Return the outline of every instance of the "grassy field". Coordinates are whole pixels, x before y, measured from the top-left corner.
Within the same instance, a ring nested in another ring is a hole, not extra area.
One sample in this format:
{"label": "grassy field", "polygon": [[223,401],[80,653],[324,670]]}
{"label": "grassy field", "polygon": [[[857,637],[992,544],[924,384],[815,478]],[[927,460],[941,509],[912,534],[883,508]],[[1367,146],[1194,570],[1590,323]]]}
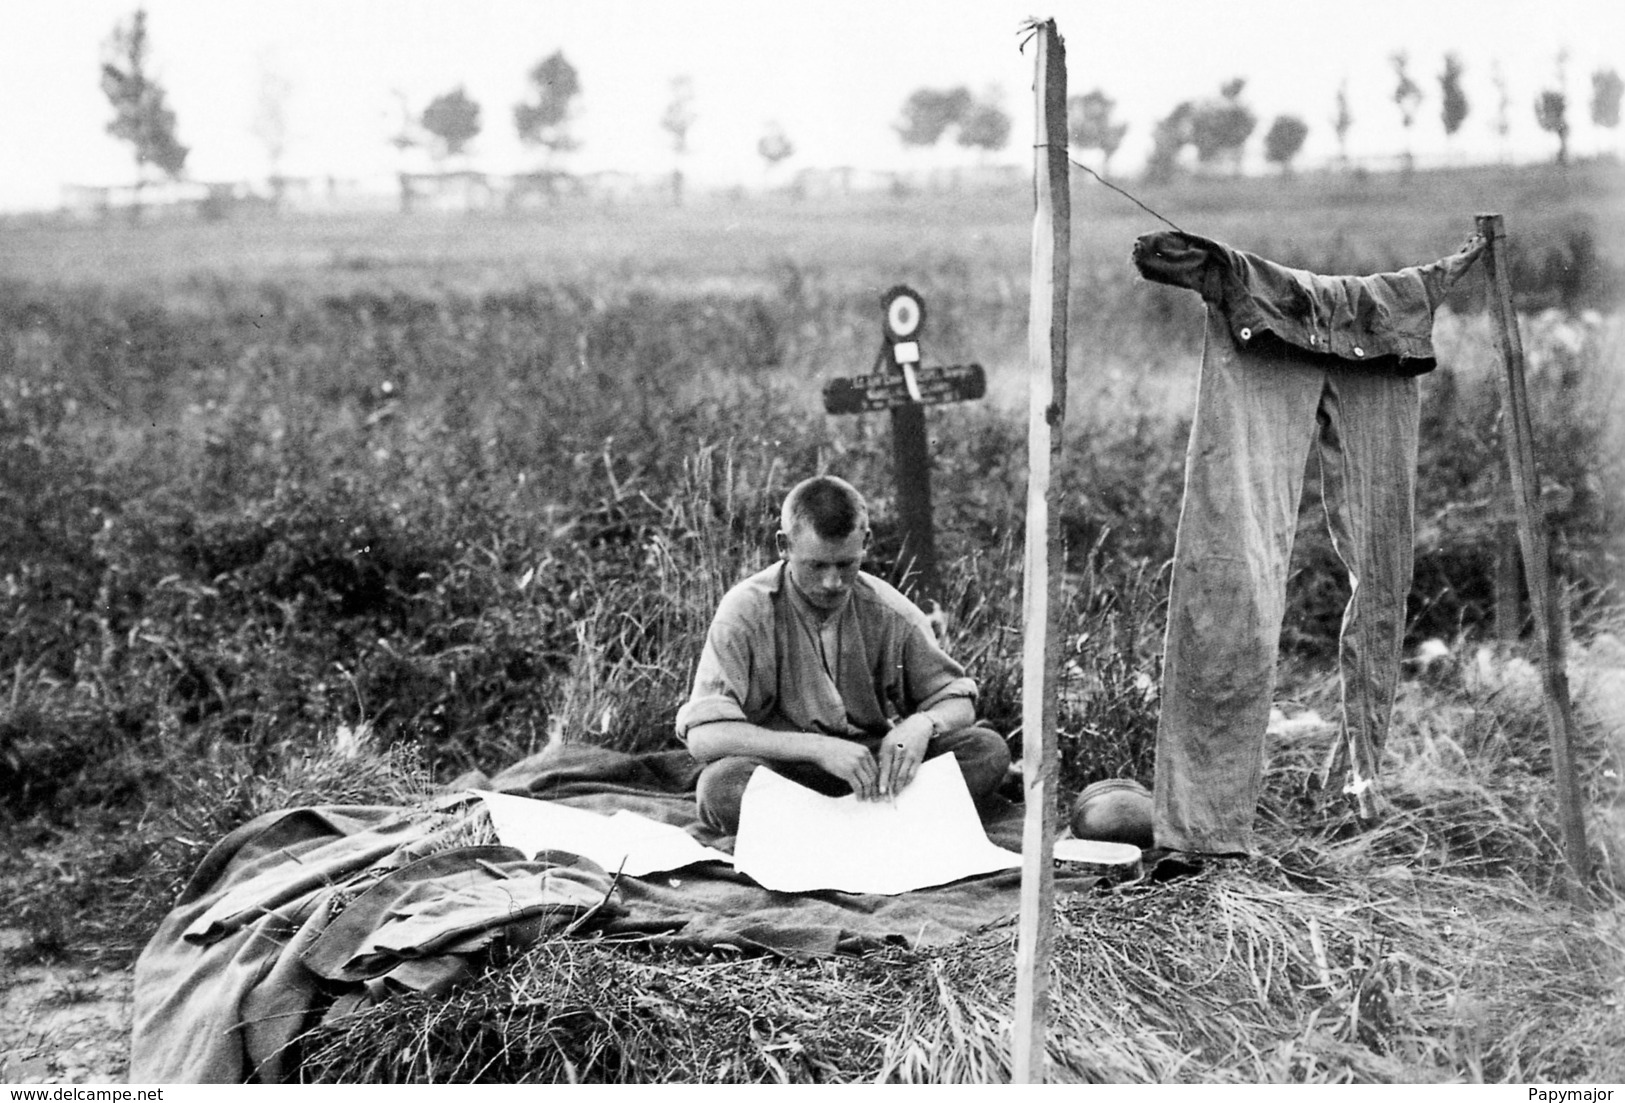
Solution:
{"label": "grassy field", "polygon": [[[1028,196],[941,193],[797,202],[788,197],[698,197],[685,208],[564,206],[527,215],[344,215],[111,225],[0,224],[0,824],[18,842],[0,862],[0,897],[27,938],[9,956],[123,963],[138,949],[203,847],[254,813],[295,803],[410,799],[470,768],[493,771],[555,739],[663,749],[717,597],[771,552],[772,517],[787,486],[820,468],[848,477],[874,497],[877,572],[889,572],[899,546],[885,418],[824,416],[818,394],[827,378],[868,370],[878,341],[878,293],[906,281],[928,300],[927,362],[985,364],[988,400],[931,412],[935,493],[952,647],[982,683],[984,715],[1018,741]],[[1499,408],[1481,278],[1463,280],[1437,322],[1441,370],[1425,378],[1417,572],[1409,643],[1442,639],[1451,655],[1427,668],[1410,663],[1389,757],[1399,814],[1363,836],[1313,793],[1311,762],[1325,745],[1273,734],[1262,873],[1185,891],[1179,914],[1223,921],[1307,973],[1260,979],[1202,940],[1111,967],[1080,948],[1113,936],[1103,915],[1071,905],[1060,919],[1078,992],[1117,985],[1125,1000],[1067,1005],[1068,1028],[1101,1038],[1105,1057],[1055,1042],[1065,1076],[1088,1079],[1618,1079],[1625,937],[1619,900],[1625,673],[1619,595],[1625,510],[1625,173],[1593,163],[1570,170],[1490,168],[1413,176],[1184,181],[1140,196],[1183,228],[1319,271],[1382,271],[1452,252],[1485,209],[1503,213],[1510,233],[1544,479],[1564,489],[1552,524],[1574,624],[1582,781],[1599,875],[1589,919],[1559,902],[1550,759],[1526,664],[1493,648],[1494,531],[1484,519],[1500,482]],[[1077,183],[1071,403],[1064,468],[1069,682],[1059,722],[1066,784],[1125,774],[1150,782],[1164,600],[1202,323],[1196,297],[1139,281],[1127,260],[1132,237],[1161,225],[1117,194]],[[1009,948],[997,935],[957,956],[832,965],[861,991],[883,987],[868,1049],[849,1038],[791,1072],[740,1047],[693,1065],[743,1078],[995,1078]],[[1346,589],[1311,490],[1305,502],[1283,643],[1282,712],[1336,714],[1331,657]],[[826,997],[829,979],[750,962],[727,965],[764,1000]],[[432,1017],[455,1052],[454,1008],[407,1008],[366,1028],[373,1057]],[[678,965],[557,944],[526,965],[537,985],[562,953],[638,978]],[[1221,1028],[1178,1007],[1187,972],[1250,1010]],[[542,1048],[603,1047],[603,1036],[543,1039],[511,1014],[504,1021]],[[1441,915],[1473,906],[1471,937],[1441,938]],[[1126,928],[1167,917],[1145,898],[1117,917]],[[326,1051],[312,1075],[360,1075]],[[943,1033],[965,1010],[985,1032]],[[501,1074],[546,1079],[545,1062]],[[369,1064],[369,1077],[422,1075]],[[492,1008],[467,1004],[469,1030]],[[1163,1048],[1128,1044],[1156,1029]]]}

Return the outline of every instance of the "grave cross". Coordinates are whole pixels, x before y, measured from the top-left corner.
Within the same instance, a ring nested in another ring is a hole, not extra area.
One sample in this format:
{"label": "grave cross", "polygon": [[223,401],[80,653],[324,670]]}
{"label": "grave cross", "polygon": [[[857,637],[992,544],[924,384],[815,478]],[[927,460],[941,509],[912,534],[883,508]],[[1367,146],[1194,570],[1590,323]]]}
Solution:
{"label": "grave cross", "polygon": [[902,562],[906,565],[903,589],[925,607],[940,597],[933,533],[929,456],[924,411],[925,406],[983,398],[986,378],[980,364],[923,367],[920,340],[926,317],[924,300],[910,288],[901,285],[891,288],[882,298],[884,310],[883,340],[870,374],[833,379],[822,389],[826,412],[839,416],[886,409],[891,413],[894,464],[899,513],[903,529]]}

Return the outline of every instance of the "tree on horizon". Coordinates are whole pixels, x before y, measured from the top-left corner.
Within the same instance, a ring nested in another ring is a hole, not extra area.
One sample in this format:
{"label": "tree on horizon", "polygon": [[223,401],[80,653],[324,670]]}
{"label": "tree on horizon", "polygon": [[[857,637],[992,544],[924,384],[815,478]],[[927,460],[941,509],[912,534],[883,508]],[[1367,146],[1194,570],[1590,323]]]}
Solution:
{"label": "tree on horizon", "polygon": [[1099,149],[1102,155],[1101,167],[1103,176],[1109,176],[1111,160],[1123,141],[1129,124],[1114,122],[1112,117],[1117,103],[1097,87],[1084,95],[1071,97],[1068,102],[1068,133],[1071,144],[1080,149]]}
{"label": "tree on horizon", "polygon": [[1498,138],[1498,158],[1502,161],[1506,161],[1507,151],[1507,141],[1510,130],[1510,117],[1511,99],[1505,76],[1498,60],[1491,64],[1491,80],[1497,91],[1497,112],[1491,120],[1491,128]]}
{"label": "tree on horizon", "polygon": [[901,120],[892,126],[903,145],[909,147],[934,147],[949,127],[960,124],[974,103],[967,88],[959,86],[947,90],[923,88],[915,90],[904,103]]}
{"label": "tree on horizon", "polygon": [[100,85],[115,113],[105,130],[112,136],[130,144],[136,165],[136,199],[131,216],[139,218],[141,189],[145,186],[148,166],[152,166],[173,180],[182,177],[189,149],[177,139],[175,112],[168,106],[166,92],[150,72],[150,46],[145,8],[138,7],[128,21],[118,22],[103,46]]}
{"label": "tree on horizon", "polygon": [[1219,97],[1196,104],[1190,118],[1190,142],[1196,149],[1198,162],[1205,165],[1228,159],[1234,172],[1239,173],[1245,144],[1257,125],[1257,116],[1240,100],[1247,81],[1239,76],[1222,84]]}
{"label": "tree on horizon", "polygon": [[1456,53],[1445,53],[1444,66],[1438,77],[1441,89],[1441,120],[1447,138],[1453,138],[1469,113],[1469,103],[1460,82],[1465,70]]}
{"label": "tree on horizon", "polygon": [[984,157],[1006,147],[1012,128],[1012,119],[999,105],[997,90],[989,90],[982,99],[973,101],[958,121],[956,142],[960,147],[977,150],[980,156]]}
{"label": "tree on horizon", "polygon": [[756,146],[757,153],[764,160],[764,175],[770,178],[779,164],[795,154],[795,148],[780,124],[776,120],[768,122]]}
{"label": "tree on horizon", "polygon": [[1332,122],[1338,145],[1340,163],[1344,166],[1348,165],[1347,144],[1347,137],[1353,123],[1348,96],[1348,82],[1346,76],[1340,83],[1336,97],[1336,112],[1333,117]]}
{"label": "tree on horizon", "polygon": [[1619,125],[1621,113],[1621,99],[1625,89],[1625,82],[1616,71],[1610,68],[1595,70],[1592,75],[1593,92],[1590,104],[1590,117],[1594,125],[1600,128],[1611,130]]}
{"label": "tree on horizon", "polygon": [[1554,162],[1559,166],[1566,166],[1568,162],[1568,150],[1567,145],[1569,128],[1566,119],[1567,99],[1561,91],[1546,88],[1538,94],[1534,104],[1536,120],[1540,128],[1554,134],[1559,142]]}
{"label": "tree on horizon", "polygon": [[1411,131],[1417,112],[1424,98],[1422,90],[1408,73],[1409,58],[1406,52],[1400,51],[1390,56],[1390,61],[1396,76],[1396,84],[1392,99],[1401,113],[1402,124],[1405,129],[1405,148],[1402,155],[1403,171],[1408,174],[1414,169],[1414,158],[1411,146]]}
{"label": "tree on horizon", "polygon": [[464,87],[460,86],[433,99],[424,110],[419,120],[422,128],[432,139],[431,156],[438,164],[453,156],[463,155],[481,129],[480,106],[468,96]]}
{"label": "tree on horizon", "polygon": [[1279,165],[1283,175],[1291,175],[1293,160],[1301,150],[1310,129],[1304,121],[1294,116],[1282,115],[1276,117],[1265,137],[1265,157],[1268,162]]}
{"label": "tree on horizon", "polygon": [[289,129],[287,117],[287,102],[292,90],[292,84],[285,75],[262,64],[253,117],[249,129],[265,150],[273,206],[280,206],[285,188],[281,168],[289,140]]}
{"label": "tree on horizon", "polygon": [[560,156],[578,148],[578,142],[570,131],[574,103],[582,90],[577,71],[560,50],[543,59],[528,73],[534,95],[532,99],[515,105],[513,115],[517,134],[522,144],[530,148],[539,147],[546,151],[545,156],[549,164]]}
{"label": "tree on horizon", "polygon": [[682,163],[688,152],[688,132],[697,118],[692,106],[694,94],[692,80],[687,74],[672,78],[670,84],[671,98],[660,120],[661,127],[671,136],[674,159],[672,178],[672,195],[674,205],[681,206],[683,199],[684,178]]}
{"label": "tree on horizon", "polygon": [[1153,148],[1148,156],[1145,168],[1145,180],[1154,183],[1166,183],[1179,172],[1179,157],[1185,146],[1191,143],[1193,105],[1191,101],[1182,101],[1153,127]]}
{"label": "tree on horizon", "polygon": [[1566,49],[1558,52],[1555,66],[1556,88],[1543,89],[1537,96],[1534,105],[1536,121],[1540,128],[1554,134],[1559,142],[1555,162],[1561,168],[1568,165],[1568,141],[1569,127],[1567,119],[1566,70],[1568,55]]}

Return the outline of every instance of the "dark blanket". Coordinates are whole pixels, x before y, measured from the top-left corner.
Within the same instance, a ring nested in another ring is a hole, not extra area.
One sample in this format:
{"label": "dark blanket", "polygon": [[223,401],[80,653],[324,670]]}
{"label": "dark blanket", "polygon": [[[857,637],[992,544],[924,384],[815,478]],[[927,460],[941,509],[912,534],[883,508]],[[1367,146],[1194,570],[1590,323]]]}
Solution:
{"label": "dark blanket", "polygon": [[[455,792],[424,808],[356,807],[302,808],[263,816],[229,834],[211,850],[136,963],[131,1083],[273,1081],[290,1078],[290,1043],[325,1014],[348,1011],[400,991],[445,992],[474,976],[495,945],[512,951],[542,937],[636,937],[802,958],[899,946],[937,946],[1018,912],[1019,871],[1009,871],[895,896],[825,892],[794,894],[767,891],[718,861],[645,877],[615,877],[584,859],[554,851],[529,860],[510,848],[490,845],[490,827],[478,797]],[[731,852],[732,841],[699,823],[691,789],[697,770],[686,752],[635,756],[563,745],[474,784],[608,814],[623,809],[679,826],[707,845]],[[1021,808],[1005,804],[987,818],[989,838],[1003,847],[1020,850]],[[1092,875],[1061,872],[1056,890],[1076,891],[1096,883]]]}

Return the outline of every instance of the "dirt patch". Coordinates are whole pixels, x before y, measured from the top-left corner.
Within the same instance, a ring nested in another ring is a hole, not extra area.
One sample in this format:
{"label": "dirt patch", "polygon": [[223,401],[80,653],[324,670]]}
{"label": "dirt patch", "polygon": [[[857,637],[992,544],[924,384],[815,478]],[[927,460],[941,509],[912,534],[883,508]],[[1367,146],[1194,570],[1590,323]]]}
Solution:
{"label": "dirt patch", "polygon": [[20,960],[27,940],[23,932],[0,927],[0,1043],[0,1082],[15,1084],[100,1084],[125,1082],[128,1072],[133,967],[111,970],[65,963],[33,963]]}

